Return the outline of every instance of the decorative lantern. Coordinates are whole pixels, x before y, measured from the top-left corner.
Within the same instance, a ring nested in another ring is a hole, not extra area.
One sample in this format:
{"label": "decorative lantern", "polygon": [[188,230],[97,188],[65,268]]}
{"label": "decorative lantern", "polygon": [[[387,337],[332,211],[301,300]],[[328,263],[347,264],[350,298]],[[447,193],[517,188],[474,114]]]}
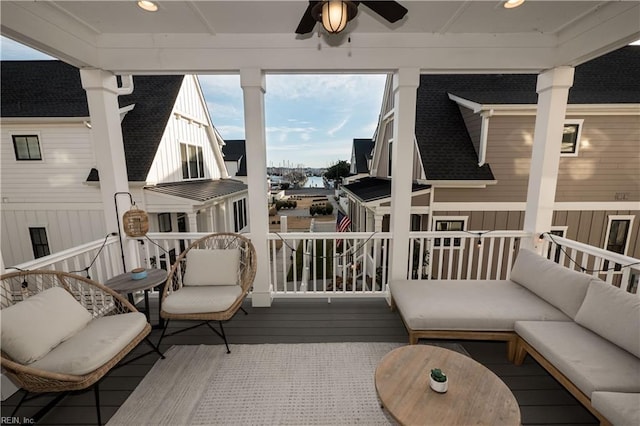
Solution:
{"label": "decorative lantern", "polygon": [[123,216],[123,228],[126,235],[130,237],[142,237],[149,231],[149,222],[147,213],[144,211],[139,209],[134,203],[129,211],[125,212]]}

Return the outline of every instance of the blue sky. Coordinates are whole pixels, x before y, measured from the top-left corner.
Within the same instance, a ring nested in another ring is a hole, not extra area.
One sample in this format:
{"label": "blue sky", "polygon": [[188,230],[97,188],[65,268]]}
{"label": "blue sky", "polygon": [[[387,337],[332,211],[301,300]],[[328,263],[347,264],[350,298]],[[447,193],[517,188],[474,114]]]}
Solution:
{"label": "blue sky", "polygon": [[[296,165],[302,164],[308,167],[327,167],[340,160],[350,160],[352,142],[353,138],[365,138],[372,137],[376,127],[381,105],[386,75],[355,75],[335,74],[313,75],[277,75],[267,74],[266,79],[265,112],[266,116],[267,166]],[[239,75],[208,75],[199,77],[213,123],[224,139],[244,139],[244,126],[242,94]],[[2,60],[26,60],[51,59],[45,55],[2,36],[0,54]]]}

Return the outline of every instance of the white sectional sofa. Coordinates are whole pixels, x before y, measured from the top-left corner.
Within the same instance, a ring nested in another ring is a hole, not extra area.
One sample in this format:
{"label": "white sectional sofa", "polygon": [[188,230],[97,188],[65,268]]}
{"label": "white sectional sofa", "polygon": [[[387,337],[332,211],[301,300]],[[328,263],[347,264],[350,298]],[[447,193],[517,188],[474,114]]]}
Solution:
{"label": "white sectional sofa", "polygon": [[531,251],[522,249],[518,255],[508,280],[407,280],[393,281],[389,284],[394,307],[398,309],[410,335],[410,343],[415,344],[420,338],[498,340],[507,341],[508,358],[519,365],[529,353],[602,421],[617,424],[639,424],[640,406],[635,402],[640,394],[640,296],[628,293],[589,275],[570,270],[544,258]]}

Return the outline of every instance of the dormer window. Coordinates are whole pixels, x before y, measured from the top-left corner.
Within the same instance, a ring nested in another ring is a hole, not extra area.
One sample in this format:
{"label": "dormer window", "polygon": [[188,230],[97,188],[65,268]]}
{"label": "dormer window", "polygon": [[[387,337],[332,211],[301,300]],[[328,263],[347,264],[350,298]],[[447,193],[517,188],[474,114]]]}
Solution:
{"label": "dormer window", "polygon": [[15,155],[16,160],[21,161],[31,161],[35,160],[38,161],[42,159],[39,143],[39,139],[38,135],[12,135]]}
{"label": "dormer window", "polygon": [[579,147],[583,120],[567,120],[564,125],[562,138],[561,149],[561,156],[577,156]]}
{"label": "dormer window", "polygon": [[180,147],[182,170],[182,176],[185,180],[205,178],[204,167],[203,149],[199,146],[181,143]]}

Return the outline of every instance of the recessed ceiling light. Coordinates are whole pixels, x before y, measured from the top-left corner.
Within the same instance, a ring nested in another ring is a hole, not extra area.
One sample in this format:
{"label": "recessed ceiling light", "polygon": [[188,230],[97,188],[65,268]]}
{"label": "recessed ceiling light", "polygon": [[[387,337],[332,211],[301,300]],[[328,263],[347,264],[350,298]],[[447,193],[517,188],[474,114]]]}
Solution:
{"label": "recessed ceiling light", "polygon": [[152,1],[146,0],[138,0],[137,5],[145,11],[154,12],[158,10],[158,8],[157,4]]}
{"label": "recessed ceiling light", "polygon": [[502,5],[506,8],[515,8],[523,4],[525,0],[508,0]]}

